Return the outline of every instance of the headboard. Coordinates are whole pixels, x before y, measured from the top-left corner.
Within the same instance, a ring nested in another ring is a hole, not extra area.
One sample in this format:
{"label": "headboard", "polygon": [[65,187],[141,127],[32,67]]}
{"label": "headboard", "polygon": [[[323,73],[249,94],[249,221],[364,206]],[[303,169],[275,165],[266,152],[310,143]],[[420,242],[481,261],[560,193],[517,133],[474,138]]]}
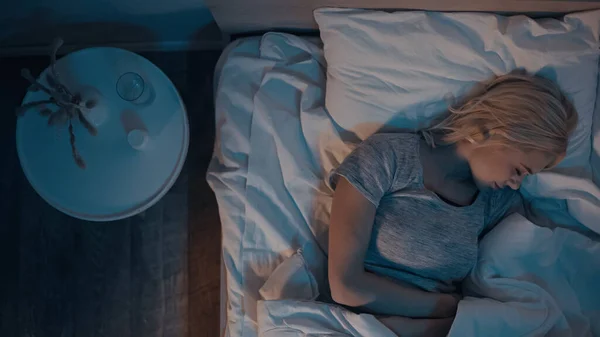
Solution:
{"label": "headboard", "polygon": [[527,13],[535,16],[559,14],[594,9],[600,9],[600,0],[577,1],[561,0],[205,0],[217,23],[224,33],[233,34],[273,30],[313,30],[317,29],[312,13],[314,9],[322,7],[335,7],[358,8],[413,10],[494,12],[510,14],[517,13]]}

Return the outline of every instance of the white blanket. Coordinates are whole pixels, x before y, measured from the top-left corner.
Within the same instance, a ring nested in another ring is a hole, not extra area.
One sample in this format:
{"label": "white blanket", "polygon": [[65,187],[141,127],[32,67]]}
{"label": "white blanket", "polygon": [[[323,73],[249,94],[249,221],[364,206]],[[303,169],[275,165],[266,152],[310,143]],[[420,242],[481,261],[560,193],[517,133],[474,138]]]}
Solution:
{"label": "white blanket", "polygon": [[[591,240],[585,236],[563,228],[553,230],[535,225],[520,215],[514,214],[504,220],[482,240],[478,264],[463,285],[463,291],[469,295],[461,302],[449,336],[600,336],[600,243]],[[312,334],[332,336],[395,336],[371,315],[356,315],[337,306],[322,303],[292,300],[263,301],[259,305],[259,320],[260,336],[303,336]]]}
{"label": "white blanket", "polygon": [[463,285],[465,291],[484,299],[467,297],[461,302],[450,336],[600,336],[600,248],[600,244],[580,234],[561,228],[553,230],[535,225],[518,214],[514,214],[506,219],[484,238],[481,244],[478,264]]}

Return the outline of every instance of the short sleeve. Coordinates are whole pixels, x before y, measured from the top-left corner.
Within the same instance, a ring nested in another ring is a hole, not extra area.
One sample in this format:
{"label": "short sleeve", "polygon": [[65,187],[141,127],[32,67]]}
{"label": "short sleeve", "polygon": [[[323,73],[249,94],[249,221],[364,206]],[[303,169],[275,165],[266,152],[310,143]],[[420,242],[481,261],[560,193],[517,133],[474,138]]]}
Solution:
{"label": "short sleeve", "polygon": [[373,135],[362,143],[352,152],[347,156],[339,167],[333,171],[330,177],[330,184],[334,189],[340,176],[345,178],[367,199],[377,207],[382,197],[393,188],[397,186],[396,182],[397,180],[398,166],[402,164],[398,157],[398,153],[401,149],[394,145],[394,141],[383,135]]}

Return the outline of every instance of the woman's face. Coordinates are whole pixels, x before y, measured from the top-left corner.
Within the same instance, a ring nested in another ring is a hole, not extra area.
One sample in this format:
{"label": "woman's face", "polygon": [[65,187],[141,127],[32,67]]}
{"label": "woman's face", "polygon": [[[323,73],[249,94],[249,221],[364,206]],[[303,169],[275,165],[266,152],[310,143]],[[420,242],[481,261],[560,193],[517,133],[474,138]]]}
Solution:
{"label": "woman's face", "polygon": [[525,152],[498,145],[489,145],[487,146],[477,146],[472,149],[467,157],[471,170],[474,179],[479,188],[492,188],[496,189],[503,188],[507,186],[515,190],[519,188],[524,177],[528,175],[537,173],[552,166],[557,161],[542,152],[536,151],[531,151]]}

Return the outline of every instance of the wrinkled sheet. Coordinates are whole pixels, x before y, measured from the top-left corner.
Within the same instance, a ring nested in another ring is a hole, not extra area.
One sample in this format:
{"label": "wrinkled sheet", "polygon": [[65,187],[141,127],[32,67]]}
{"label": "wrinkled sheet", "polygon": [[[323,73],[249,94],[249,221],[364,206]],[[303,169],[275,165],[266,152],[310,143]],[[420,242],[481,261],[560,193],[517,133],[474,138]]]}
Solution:
{"label": "wrinkled sheet", "polygon": [[600,335],[600,259],[600,243],[573,231],[562,228],[551,229],[537,226],[518,214],[513,214],[504,220],[482,240],[477,265],[463,284],[464,292],[478,297],[467,297],[459,303],[457,315],[449,336],[596,336]]}
{"label": "wrinkled sheet", "polygon": [[308,223],[312,219],[313,203],[326,205],[317,201],[322,172],[317,148],[314,143],[309,145],[304,139],[317,140],[322,128],[333,128],[323,108],[324,100],[325,66],[320,43],[285,34],[268,33],[261,37],[239,40],[230,45],[217,65],[215,80],[216,137],[213,156],[207,174],[207,179],[217,198],[222,226],[223,242],[223,262],[225,267],[227,304],[226,336],[257,336],[256,324],[258,291],[275,267],[299,248],[305,248],[305,257],[318,262],[321,251],[315,240],[326,229],[324,223],[314,222],[314,233]]}
{"label": "wrinkled sheet", "polygon": [[259,337],[293,337],[316,336],[341,337],[360,337],[364,336],[385,337],[397,337],[394,333],[378,321],[374,316],[367,314],[355,314],[339,306],[311,301],[285,300],[260,301],[258,305],[259,315]]}
{"label": "wrinkled sheet", "polygon": [[[227,336],[257,336],[260,326],[259,317],[269,317],[258,303],[260,299],[259,290],[277,266],[300,248],[317,280],[323,280],[329,213],[332,192],[323,179],[332,168],[336,167],[361,139],[346,131],[335,123],[324,107],[325,91],[325,61],[319,44],[292,35],[269,33],[262,37],[239,41],[232,45],[218,65],[215,88],[217,134],[214,155],[206,177],[217,197],[223,230],[223,259],[226,271],[227,289]],[[547,198],[540,198],[546,206],[550,200],[559,206],[548,223],[565,225],[585,231],[598,230],[598,216],[598,192],[589,180],[581,179],[573,188],[571,178],[553,173],[538,176],[563,189],[538,191],[547,194]],[[586,280],[597,255],[591,255],[584,259],[581,254],[571,261],[574,273],[581,269],[581,280]],[[470,322],[468,313],[460,322],[467,336],[472,329],[483,329],[480,318],[474,317]],[[275,309],[275,314],[287,321],[281,311]],[[577,246],[566,249],[577,251]],[[560,196],[556,195],[557,191],[565,192]],[[463,311],[469,308],[461,305]],[[576,243],[572,240],[564,244]]]}

